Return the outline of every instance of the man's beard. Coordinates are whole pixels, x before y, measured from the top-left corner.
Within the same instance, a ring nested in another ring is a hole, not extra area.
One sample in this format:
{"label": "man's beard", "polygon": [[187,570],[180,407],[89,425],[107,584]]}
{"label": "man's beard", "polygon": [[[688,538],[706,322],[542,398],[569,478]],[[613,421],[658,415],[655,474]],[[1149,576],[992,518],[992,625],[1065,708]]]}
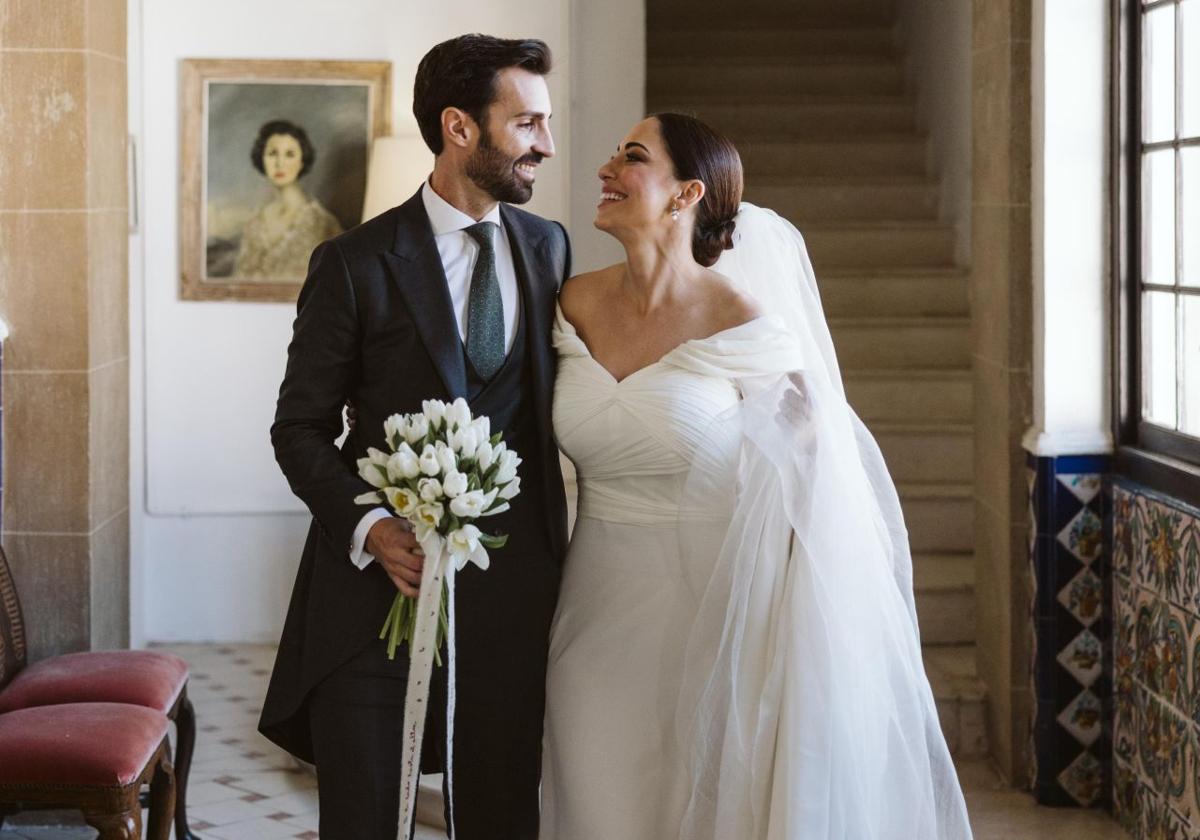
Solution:
{"label": "man's beard", "polygon": [[515,159],[511,158],[491,143],[489,132],[481,132],[478,147],[466,163],[465,173],[472,182],[496,201],[514,204],[524,204],[532,198],[533,187],[519,178],[514,167],[520,163],[539,164],[544,156],[534,153]]}

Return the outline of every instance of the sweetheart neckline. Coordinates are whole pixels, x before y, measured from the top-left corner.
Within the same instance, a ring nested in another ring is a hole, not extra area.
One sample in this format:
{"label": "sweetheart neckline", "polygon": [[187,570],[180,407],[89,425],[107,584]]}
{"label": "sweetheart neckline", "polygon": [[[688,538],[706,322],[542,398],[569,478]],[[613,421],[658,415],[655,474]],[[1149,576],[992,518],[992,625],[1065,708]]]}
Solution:
{"label": "sweetheart neckline", "polygon": [[557,319],[569,328],[571,334],[583,349],[586,357],[590,361],[611,380],[614,385],[619,385],[644,372],[663,363],[672,355],[690,344],[701,343],[713,340],[726,333],[743,328],[753,323],[767,319],[768,315],[760,315],[736,325],[715,332],[707,336],[684,340],[668,350],[656,360],[640,367],[620,378],[616,377],[609,369],[595,358],[591,350],[583,339],[579,335],[573,324],[565,316],[560,306],[556,301],[556,309]]}

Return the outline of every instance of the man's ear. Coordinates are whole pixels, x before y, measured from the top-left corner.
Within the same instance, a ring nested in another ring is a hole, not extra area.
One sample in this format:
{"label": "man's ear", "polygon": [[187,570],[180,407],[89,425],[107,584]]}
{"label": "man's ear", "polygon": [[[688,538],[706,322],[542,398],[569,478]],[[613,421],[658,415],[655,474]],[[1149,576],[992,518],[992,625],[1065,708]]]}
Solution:
{"label": "man's ear", "polygon": [[460,148],[469,148],[478,136],[479,129],[473,118],[463,110],[455,107],[448,107],[441,113],[441,123],[443,138],[446,143],[455,145]]}

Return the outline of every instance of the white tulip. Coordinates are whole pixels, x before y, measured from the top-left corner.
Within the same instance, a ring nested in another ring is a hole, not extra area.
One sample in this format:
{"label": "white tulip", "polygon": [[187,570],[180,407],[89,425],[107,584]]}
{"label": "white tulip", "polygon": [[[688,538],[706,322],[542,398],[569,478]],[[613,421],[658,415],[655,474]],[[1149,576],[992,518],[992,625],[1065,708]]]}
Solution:
{"label": "white tulip", "polygon": [[448,474],[457,469],[457,459],[453,450],[441,441],[435,443],[435,456],[443,474]]}
{"label": "white tulip", "polygon": [[468,562],[473,562],[483,570],[487,570],[490,562],[486,549],[479,541],[480,533],[479,529],[473,525],[467,524],[449,534],[447,541],[447,546],[457,571],[461,571]]}
{"label": "white tulip", "polygon": [[388,461],[387,466],[389,481],[393,484],[399,484],[402,480],[416,478],[420,473],[420,467],[417,455],[407,444],[402,442],[396,452],[392,454]]}
{"label": "white tulip", "polygon": [[441,484],[437,478],[422,478],[418,483],[418,491],[422,500],[426,502],[435,502],[440,500],[443,493],[443,489]]}
{"label": "white tulip", "polygon": [[459,429],[465,427],[471,422],[472,418],[471,412],[466,400],[460,397],[454,400],[445,410],[445,419],[448,426],[453,429]]}
{"label": "white tulip", "polygon": [[367,493],[361,494],[355,497],[354,503],[359,505],[378,504],[384,500],[382,495],[383,491],[372,491]]}
{"label": "white tulip", "polygon": [[406,488],[389,487],[384,492],[390,505],[401,516],[408,517],[415,511],[421,500],[414,492]]}
{"label": "white tulip", "polygon": [[506,484],[516,477],[517,467],[523,462],[514,450],[506,450],[497,456],[498,470],[494,480],[497,485],[502,485]]}
{"label": "white tulip", "polygon": [[410,444],[415,444],[427,436],[429,429],[429,418],[423,414],[414,414],[409,416],[403,432],[405,440]]}
{"label": "white tulip", "polygon": [[385,436],[389,446],[395,448],[398,443],[404,439],[405,419],[403,415],[393,414],[384,420],[384,426]]}
{"label": "white tulip", "polygon": [[446,497],[453,499],[467,492],[469,483],[466,475],[457,471],[453,471],[446,475],[442,483],[442,490]]}
{"label": "white tulip", "polygon": [[520,491],[520,477],[514,477],[510,482],[500,488],[498,492],[498,498],[505,500],[510,500],[516,496]]}
{"label": "white tulip", "polygon": [[456,430],[449,435],[449,442],[450,448],[464,458],[470,458],[474,457],[479,441],[476,431],[472,427],[468,426]]}
{"label": "white tulip", "polygon": [[389,454],[372,447],[367,449],[367,457],[358,459],[357,464],[360,477],[366,481],[374,487],[381,488],[386,487],[389,483],[387,472],[387,464],[390,457]]}
{"label": "white tulip", "polygon": [[490,422],[490,418],[485,415],[474,418],[470,425],[476,432],[480,441],[486,441],[490,439],[491,435]]}
{"label": "white tulip", "polygon": [[495,500],[497,491],[493,490],[485,494],[482,490],[475,490],[458,496],[450,502],[451,513],[461,518],[479,518],[490,504]]}
{"label": "white tulip", "polygon": [[421,472],[427,476],[437,476],[441,471],[441,466],[438,459],[436,450],[433,445],[427,444],[419,457],[419,467]]}
{"label": "white tulip", "polygon": [[446,410],[446,404],[440,400],[427,400],[422,403],[423,414],[427,419],[430,427],[436,430],[440,428],[445,418]]}
{"label": "white tulip", "polygon": [[[441,523],[444,513],[444,506],[437,502],[427,502],[417,506],[412,515],[418,527],[426,529],[426,531],[435,530]],[[423,539],[419,531],[417,535],[419,541]]]}
{"label": "white tulip", "polygon": [[494,457],[493,447],[487,439],[483,439],[476,449],[475,456],[480,472],[485,472],[492,464]]}

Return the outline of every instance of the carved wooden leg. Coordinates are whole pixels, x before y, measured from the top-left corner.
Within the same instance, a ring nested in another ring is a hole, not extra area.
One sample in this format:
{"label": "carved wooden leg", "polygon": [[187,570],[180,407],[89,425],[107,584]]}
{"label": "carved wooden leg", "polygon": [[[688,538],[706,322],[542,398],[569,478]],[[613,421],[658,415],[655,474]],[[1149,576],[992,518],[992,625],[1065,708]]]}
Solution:
{"label": "carved wooden leg", "polygon": [[195,743],[196,729],[194,707],[186,695],[186,686],[176,715],[177,745],[175,765],[175,803],[174,810],[175,836],[176,840],[199,840],[188,830],[186,800],[188,781]]}
{"label": "carved wooden leg", "polygon": [[150,784],[150,799],[147,840],[169,840],[175,808],[176,790],[176,774],[165,749],[162,758],[156,768]]}
{"label": "carved wooden leg", "polygon": [[141,813],[134,800],[135,810],[118,813],[106,813],[84,812],[84,819],[87,824],[99,831],[99,840],[141,840]]}

